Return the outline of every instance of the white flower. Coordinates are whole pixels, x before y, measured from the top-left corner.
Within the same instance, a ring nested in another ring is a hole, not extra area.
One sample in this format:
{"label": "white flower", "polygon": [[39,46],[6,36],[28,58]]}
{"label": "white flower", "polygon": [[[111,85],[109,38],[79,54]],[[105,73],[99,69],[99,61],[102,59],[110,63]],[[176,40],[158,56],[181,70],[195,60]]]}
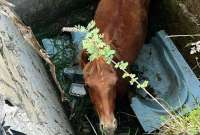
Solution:
{"label": "white flower", "polygon": [[191,43],[191,46],[193,46],[190,51],[190,54],[194,54],[200,52],[200,41],[196,41],[198,42]]}
{"label": "white flower", "polygon": [[190,54],[195,54],[197,52],[195,47],[192,47],[190,51]]}

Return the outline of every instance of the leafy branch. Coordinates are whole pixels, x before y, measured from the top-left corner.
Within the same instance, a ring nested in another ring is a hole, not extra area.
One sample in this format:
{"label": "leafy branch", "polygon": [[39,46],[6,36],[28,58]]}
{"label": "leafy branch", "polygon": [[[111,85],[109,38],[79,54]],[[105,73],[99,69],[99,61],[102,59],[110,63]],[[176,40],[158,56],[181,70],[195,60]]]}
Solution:
{"label": "leafy branch", "polygon": [[129,73],[127,72],[128,62],[120,61],[121,62],[116,62],[113,60],[114,56],[116,53],[116,51],[111,48],[110,45],[106,44],[103,40],[104,35],[103,34],[99,34],[99,30],[96,26],[94,21],[91,21],[86,28],[82,26],[76,26],[75,28],[82,32],[86,32],[86,35],[83,41],[82,40],[82,45],[83,49],[85,49],[89,55],[89,61],[92,61],[99,58],[103,56],[105,60],[108,64],[110,64],[112,63],[116,69],[119,69],[123,71],[124,73],[122,77],[124,78],[128,78],[130,79],[129,82],[132,86],[134,83],[137,84],[137,88],[146,88],[148,85],[148,81],[144,81],[142,84],[138,82],[138,78],[135,74]]}
{"label": "leafy branch", "polygon": [[179,120],[163,105],[154,97],[150,94],[146,88],[148,86],[148,82],[146,79],[142,84],[138,81],[138,77],[134,74],[127,72],[128,62],[121,61],[119,62],[115,62],[113,59],[116,52],[111,48],[109,44],[106,44],[103,40],[104,35],[98,33],[100,32],[96,25],[94,21],[91,21],[88,25],[87,27],[79,26],[81,25],[76,26],[73,28],[64,28],[63,31],[67,31],[82,32],[87,33],[83,41],[82,39],[82,48],[86,50],[89,55],[89,61],[92,61],[99,58],[100,57],[104,57],[105,61],[109,64],[113,64],[116,69],[119,69],[125,73],[122,76],[122,78],[127,78],[131,79],[129,81],[130,85],[136,84],[138,89],[139,88],[140,88],[145,91],[146,94],[148,95],[165,110],[174,121],[181,127],[183,127],[182,126]]}

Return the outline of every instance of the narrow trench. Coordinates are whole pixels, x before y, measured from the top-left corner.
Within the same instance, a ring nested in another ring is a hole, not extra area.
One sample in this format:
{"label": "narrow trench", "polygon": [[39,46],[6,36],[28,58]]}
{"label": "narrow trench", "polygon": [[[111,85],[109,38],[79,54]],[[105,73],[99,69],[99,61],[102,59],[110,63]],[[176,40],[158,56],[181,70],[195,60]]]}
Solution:
{"label": "narrow trench", "polygon": [[[42,45],[45,38],[47,40],[52,39],[53,43],[59,42],[67,48],[61,48],[61,50],[65,49],[69,53],[56,56],[56,55],[52,57],[54,65],[57,65],[57,70],[58,80],[60,81],[61,85],[65,90],[67,94],[71,81],[65,78],[62,73],[64,68],[71,66],[71,62],[75,56],[73,44],[72,43],[70,34],[61,32],[61,28],[65,26],[73,26],[79,24],[85,26],[93,17],[97,3],[98,2],[93,2],[93,3],[85,6],[85,7],[72,11],[67,17],[63,15],[57,19],[53,22],[45,25],[45,27],[41,26],[33,27],[34,34]],[[63,106],[77,135],[92,135],[94,134],[93,130],[86,117],[88,118],[99,134],[100,134],[99,127],[99,123],[98,118],[96,114],[90,101],[89,96],[87,96],[80,98],[75,97],[71,96],[73,97],[69,97],[73,105],[74,110],[69,109],[69,105],[67,102],[63,103]],[[144,133],[144,132],[141,126],[134,113],[131,109],[127,103],[127,111],[120,111],[120,108],[116,112],[116,117],[118,121],[118,128],[116,132],[117,135],[135,135],[135,134],[139,135]],[[155,33],[157,31],[163,29],[167,29],[167,25],[164,23],[166,19],[164,15],[157,11],[161,11],[158,0],[153,0],[150,6],[149,21],[149,25],[147,39],[147,43]]]}
{"label": "narrow trench", "polygon": [[[68,17],[62,16],[55,20],[55,22],[49,24],[45,24],[45,27],[33,27],[34,33],[41,44],[43,44],[44,39],[47,40],[51,39],[55,43],[59,41],[65,48],[69,52],[73,53],[65,55],[63,59],[61,55],[57,56],[56,55],[52,57],[53,62],[56,66],[57,70],[58,79],[65,91],[67,93],[71,82],[63,76],[62,72],[65,67],[70,67],[72,59],[74,56],[73,49],[73,45],[71,39],[70,34],[61,32],[61,28],[65,26],[73,26],[79,24],[85,26],[93,18],[96,7],[98,2],[95,2],[90,5],[88,5],[82,8],[72,11]],[[95,134],[88,120],[88,118],[96,130],[98,134],[101,134],[99,130],[99,122],[98,117],[91,103],[88,95],[82,98],[73,97],[69,97],[70,95],[67,94],[70,99],[73,105],[73,109],[71,110],[68,102],[63,103],[63,106],[70,121],[74,130],[76,135],[91,135]],[[144,133],[144,132],[140,124],[131,108],[129,104],[127,104],[126,109],[120,110],[122,109],[117,109],[115,115],[117,119],[118,123],[118,127],[116,133],[118,135],[135,135],[135,134],[139,135]],[[154,21],[150,21],[149,31],[148,33],[147,42],[155,32],[161,28],[157,28]],[[155,19],[153,15],[156,10],[151,6],[150,10],[152,13],[148,14],[151,16],[150,19],[152,18]],[[71,23],[68,23],[70,19]],[[119,108],[121,107],[116,107]]]}
{"label": "narrow trench", "polygon": [[[58,79],[61,84],[61,86],[65,89],[66,93],[68,93],[69,85],[71,82],[63,76],[61,75],[65,67],[70,67],[71,65],[72,58],[74,57],[73,49],[74,49],[72,44],[70,35],[67,33],[61,33],[60,31],[62,27],[66,26],[65,23],[66,20],[65,17],[60,17],[62,18],[55,20],[57,21],[50,24],[49,24],[44,28],[33,29],[34,33],[41,44],[43,43],[42,41],[51,39],[54,40],[54,43],[60,41],[62,46],[63,45],[67,48],[65,48],[68,52],[72,52],[72,54],[64,54],[65,58],[58,58],[63,56],[60,56],[62,55],[56,56],[56,55],[52,57],[53,61],[54,64],[57,65],[57,71]],[[78,135],[95,135],[93,130],[90,125],[88,120],[86,119],[87,117],[95,128],[98,134],[101,134],[99,130],[99,122],[98,117],[96,113],[93,108],[88,95],[86,96],[81,98],[73,97],[67,97],[71,99],[72,104],[74,105],[74,109],[69,109],[69,105],[66,101],[63,105],[63,106],[75,132]],[[134,135],[136,132],[138,135],[143,133],[144,132],[137,119],[134,113],[131,109],[129,104],[126,104],[127,108],[126,109],[122,111],[119,109],[116,110],[116,114],[115,115],[117,119],[118,123],[118,128],[116,132],[117,135]],[[71,15],[70,13],[70,18],[74,18],[69,26],[77,25],[78,24],[83,25],[87,25],[87,24],[93,17],[97,3],[93,3],[93,5],[87,5],[87,6],[77,10],[72,11]],[[52,31],[52,26],[56,26],[54,30]],[[116,107],[119,108],[121,107]]]}

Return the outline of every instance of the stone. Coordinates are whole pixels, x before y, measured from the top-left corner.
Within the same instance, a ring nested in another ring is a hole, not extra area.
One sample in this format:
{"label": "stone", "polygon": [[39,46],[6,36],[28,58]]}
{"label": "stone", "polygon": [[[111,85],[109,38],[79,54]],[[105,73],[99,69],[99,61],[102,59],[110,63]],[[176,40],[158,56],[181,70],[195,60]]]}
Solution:
{"label": "stone", "polygon": [[84,84],[82,84],[72,83],[70,88],[69,93],[70,94],[73,96],[80,97],[82,97],[86,95],[86,91],[84,87]]}

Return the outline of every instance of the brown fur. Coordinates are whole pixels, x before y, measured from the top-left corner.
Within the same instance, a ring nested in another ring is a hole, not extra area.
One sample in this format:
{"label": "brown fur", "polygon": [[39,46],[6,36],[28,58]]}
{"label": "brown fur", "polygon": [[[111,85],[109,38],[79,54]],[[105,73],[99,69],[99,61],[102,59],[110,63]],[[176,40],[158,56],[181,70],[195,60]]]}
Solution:
{"label": "brown fur", "polygon": [[148,13],[147,11],[149,0],[101,0],[96,11],[95,20],[97,26],[105,36],[105,40],[107,43],[111,43],[112,46],[116,51],[118,53],[117,58],[120,60],[124,60],[130,62],[128,63],[132,63],[135,59],[139,51],[143,45],[146,34],[147,26]]}
{"label": "brown fur", "polygon": [[[146,36],[148,9],[149,0],[101,0],[96,11],[95,20],[97,26],[104,35],[104,39],[112,48],[116,50],[117,54],[115,60],[121,60],[128,61],[130,64],[133,63],[136,57],[144,43],[145,36]],[[100,118],[100,122],[106,127],[111,128],[117,128],[113,124],[113,115],[115,108],[115,103],[116,95],[122,99],[126,97],[127,84],[124,83],[119,74],[122,73],[115,71],[113,67],[105,62],[103,58],[100,58],[92,62],[88,62],[87,57],[87,53],[83,51],[81,57],[81,64],[83,69],[84,77],[86,83],[89,87],[89,91],[91,99]]]}

